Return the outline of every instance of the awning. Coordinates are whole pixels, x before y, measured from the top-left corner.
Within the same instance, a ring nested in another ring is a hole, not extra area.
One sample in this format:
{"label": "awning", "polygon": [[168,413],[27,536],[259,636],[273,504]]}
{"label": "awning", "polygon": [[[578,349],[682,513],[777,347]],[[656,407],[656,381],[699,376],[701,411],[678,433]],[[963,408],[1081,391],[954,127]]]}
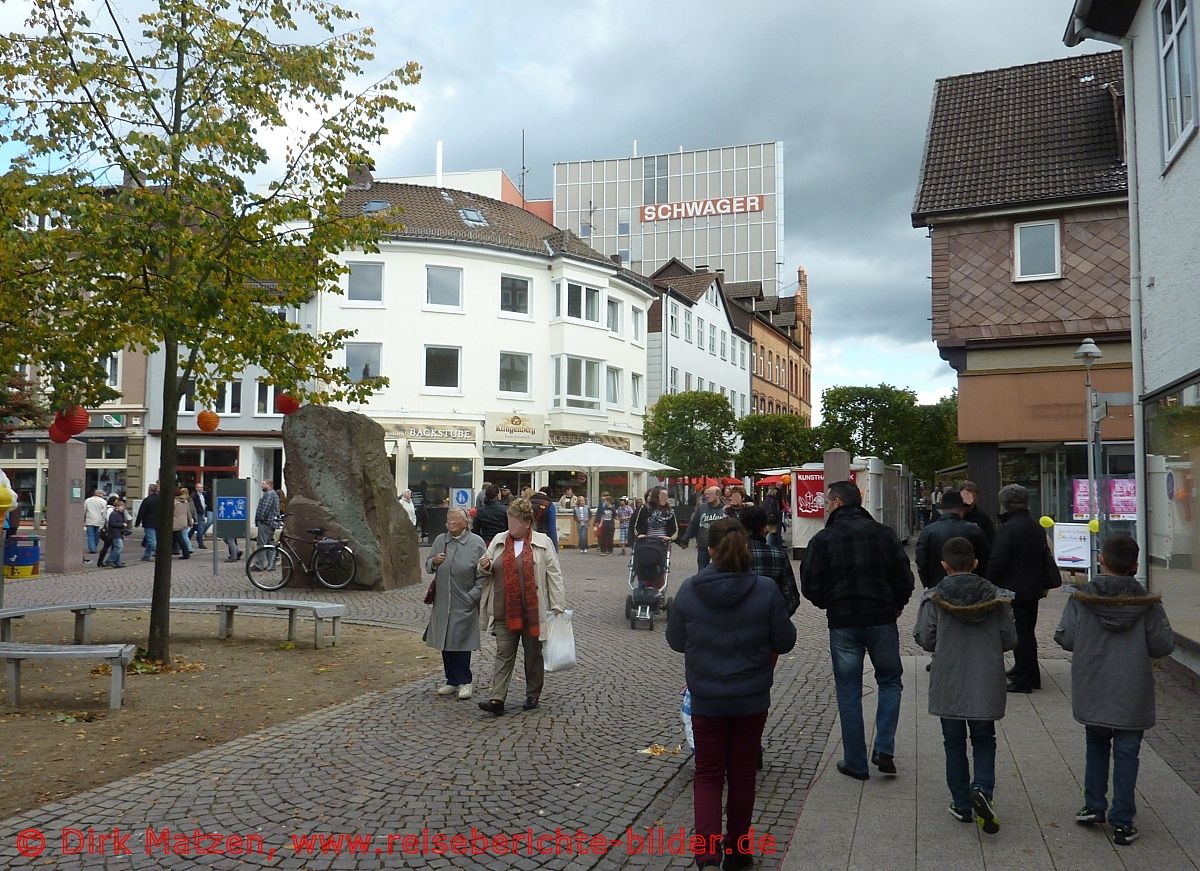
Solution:
{"label": "awning", "polygon": [[411,456],[415,458],[430,459],[459,459],[482,460],[482,457],[472,442],[431,442],[409,441],[408,446]]}

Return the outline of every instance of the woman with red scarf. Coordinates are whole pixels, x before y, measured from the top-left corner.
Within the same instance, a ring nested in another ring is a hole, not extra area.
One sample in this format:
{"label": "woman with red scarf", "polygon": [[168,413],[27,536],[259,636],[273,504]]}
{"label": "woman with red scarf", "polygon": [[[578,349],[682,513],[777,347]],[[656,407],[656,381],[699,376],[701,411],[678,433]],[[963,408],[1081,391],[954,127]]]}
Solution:
{"label": "woman with red scarf", "polygon": [[523,649],[526,684],[525,711],[538,707],[544,679],[540,626],[542,617],[547,611],[562,612],[566,606],[562,575],[556,552],[549,537],[533,529],[534,515],[531,503],[525,499],[514,499],[507,508],[508,531],[494,536],[478,565],[484,579],[480,611],[481,629],[495,635],[497,651],[490,700],[478,703],[481,709],[500,717],[504,713],[506,696],[515,663],[518,641]]}

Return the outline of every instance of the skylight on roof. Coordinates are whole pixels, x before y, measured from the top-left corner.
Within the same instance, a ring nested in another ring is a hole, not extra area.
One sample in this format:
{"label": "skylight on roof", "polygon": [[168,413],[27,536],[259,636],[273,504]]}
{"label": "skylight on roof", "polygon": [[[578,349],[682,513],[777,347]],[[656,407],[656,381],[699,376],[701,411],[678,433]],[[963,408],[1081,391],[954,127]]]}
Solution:
{"label": "skylight on roof", "polygon": [[453,199],[449,193],[445,190],[440,190],[440,194],[444,201],[448,203],[453,204]]}
{"label": "skylight on roof", "polygon": [[380,212],[386,210],[391,205],[388,202],[379,200],[372,200],[365,203],[362,208],[363,214],[368,214]]}
{"label": "skylight on roof", "polygon": [[459,213],[462,219],[468,226],[477,227],[484,227],[488,226],[488,222],[480,210],[473,208],[460,208]]}

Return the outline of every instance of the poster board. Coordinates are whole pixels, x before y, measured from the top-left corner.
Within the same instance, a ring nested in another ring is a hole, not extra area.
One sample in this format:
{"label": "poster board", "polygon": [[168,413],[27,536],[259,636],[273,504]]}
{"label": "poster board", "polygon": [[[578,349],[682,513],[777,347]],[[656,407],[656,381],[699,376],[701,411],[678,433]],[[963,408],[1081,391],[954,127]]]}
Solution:
{"label": "poster board", "polygon": [[1054,555],[1056,564],[1059,568],[1086,571],[1089,565],[1091,546],[1091,534],[1086,524],[1064,523],[1057,523],[1053,528]]}

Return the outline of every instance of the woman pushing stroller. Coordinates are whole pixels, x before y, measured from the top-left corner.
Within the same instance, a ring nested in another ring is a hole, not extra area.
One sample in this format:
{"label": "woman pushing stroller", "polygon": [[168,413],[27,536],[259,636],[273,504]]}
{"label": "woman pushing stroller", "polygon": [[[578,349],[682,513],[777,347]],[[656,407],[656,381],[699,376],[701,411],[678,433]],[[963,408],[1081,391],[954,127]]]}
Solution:
{"label": "woman pushing stroller", "polygon": [[639,509],[632,522],[634,533],[634,564],[639,584],[661,590],[663,585],[666,562],[666,550],[678,534],[678,524],[674,513],[668,502],[668,496],[665,488],[656,485],[647,495],[646,504]]}

